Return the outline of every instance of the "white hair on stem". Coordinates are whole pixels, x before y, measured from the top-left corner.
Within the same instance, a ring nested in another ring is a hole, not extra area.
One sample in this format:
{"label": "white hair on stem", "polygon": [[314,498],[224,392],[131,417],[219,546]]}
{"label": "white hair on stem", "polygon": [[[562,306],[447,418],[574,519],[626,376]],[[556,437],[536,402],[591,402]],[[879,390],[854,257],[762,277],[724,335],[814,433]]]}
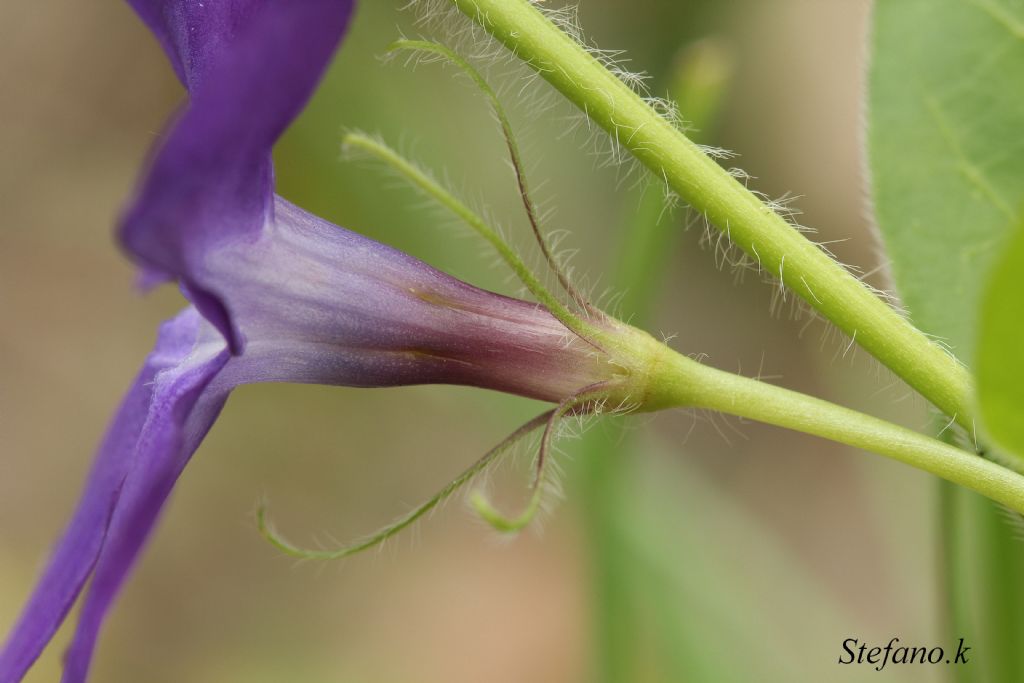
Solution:
{"label": "white hair on stem", "polygon": [[[488,70],[503,69],[507,72],[499,92],[516,92],[519,103],[548,110],[561,99],[553,88],[539,82],[539,72],[494,38],[476,22],[465,16],[448,0],[412,0],[407,6],[417,14],[417,25],[439,32],[456,51],[486,65]],[[816,321],[823,321],[822,343],[835,346],[842,358],[853,352],[855,335],[844,335],[799,297],[790,295],[781,277],[785,275],[785,264],[771,272],[763,266],[755,245],[751,246],[752,255],[732,242],[730,230],[714,228],[704,215],[694,212],[688,223],[699,222],[703,227],[700,243],[711,250],[717,268],[731,270],[737,283],[742,282],[747,271],[756,272],[774,287],[770,307],[771,315],[805,321],[801,333]],[[566,127],[561,136],[572,136],[594,160],[594,166],[618,168],[617,185],[660,183],[666,198],[664,211],[672,210],[681,201],[663,174],[660,178],[648,172],[623,145],[636,131],[613,130],[610,134],[591,123],[584,105],[583,111],[573,106],[563,118]],[[674,102],[651,95],[647,74],[629,69],[623,51],[599,48],[588,41],[579,19],[577,5],[554,7],[540,0],[528,0],[544,15],[647,103],[658,116],[685,134],[689,130]],[[754,190],[767,207],[797,231],[809,236],[816,231],[798,223],[800,212],[796,205],[799,196],[788,193],[774,199]],[[841,264],[902,315],[906,315],[894,293],[870,286],[856,268]],[[703,152],[716,160],[725,161],[737,157],[733,151],[699,144]],[[754,178],[739,167],[730,167],[728,173],[746,185]],[[835,258],[829,247],[835,240],[817,244],[830,257]],[[812,301],[818,297],[804,281],[804,288]],[[613,301],[615,296],[604,293],[598,300]],[[932,340],[948,350],[948,345],[942,339]],[[592,289],[581,285],[584,292]]]}

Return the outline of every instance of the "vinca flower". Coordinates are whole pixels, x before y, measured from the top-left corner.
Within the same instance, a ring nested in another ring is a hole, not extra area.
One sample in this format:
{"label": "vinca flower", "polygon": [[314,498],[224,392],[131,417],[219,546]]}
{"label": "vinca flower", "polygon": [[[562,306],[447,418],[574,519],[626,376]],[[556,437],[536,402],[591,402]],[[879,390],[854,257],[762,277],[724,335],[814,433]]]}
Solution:
{"label": "vinca flower", "polygon": [[[579,337],[543,306],[483,291],[445,275],[410,256],[326,222],[274,194],[270,148],[304,106],[343,35],[353,9],[353,0],[130,0],[133,7],[158,38],[190,99],[166,132],[119,227],[119,237],[130,255],[143,267],[146,282],[177,281],[191,305],[161,328],[157,340],[103,439],[77,509],[0,654],[0,682],[19,682],[46,646],[87,584],[78,623],[65,658],[65,683],[84,682],[102,623],[151,532],[169,493],[236,386],[256,382],[294,382],[367,387],[438,383],[479,386],[563,404],[562,413],[577,409],[587,387],[611,387],[626,370],[606,345]],[[587,323],[588,329],[614,331],[623,325],[599,316]]]}
{"label": "vinca flower", "polygon": [[[471,500],[483,518],[501,531],[517,531],[530,521],[551,481],[547,454],[554,426],[562,416],[611,409],[647,411],[675,408],[711,410],[785,427],[884,455],[985,495],[1024,515],[1024,477],[992,459],[829,402],[702,364],[601,312],[575,289],[545,241],[515,138],[496,92],[468,61],[446,46],[423,40],[399,40],[391,47],[458,68],[487,99],[500,124],[527,219],[564,296],[553,296],[495,230],[421,169],[380,141],[355,132],[345,136],[346,147],[383,163],[433,201],[453,212],[493,246],[535,299],[533,303],[483,291],[440,272],[410,256],[329,223],[274,194],[272,146],[306,104],[347,29],[356,0],[128,0],[159,41],[188,94],[188,102],[168,126],[120,222],[118,239],[142,269],[144,283],[177,282],[190,305],[163,326],[98,449],[78,506],[0,651],[0,683],[20,682],[80,600],[80,611],[64,661],[63,683],[85,683],[104,620],[145,545],[176,482],[238,385],[260,382],[295,382],[357,387],[380,387],[430,383],[474,386],[548,401],[553,407],[521,426],[429,500],[363,541],[339,549],[309,550],[293,545],[272,529],[262,506],[255,517],[260,533],[280,551],[299,557],[331,560],[369,547],[400,531],[466,483],[525,435],[543,426],[530,499],[521,514],[506,518],[479,495]],[[814,306],[961,424],[973,429],[970,403],[972,382],[967,370],[747,190],[614,73],[532,3],[515,0],[452,0],[452,4],[545,78],[756,260],[757,264]]]}

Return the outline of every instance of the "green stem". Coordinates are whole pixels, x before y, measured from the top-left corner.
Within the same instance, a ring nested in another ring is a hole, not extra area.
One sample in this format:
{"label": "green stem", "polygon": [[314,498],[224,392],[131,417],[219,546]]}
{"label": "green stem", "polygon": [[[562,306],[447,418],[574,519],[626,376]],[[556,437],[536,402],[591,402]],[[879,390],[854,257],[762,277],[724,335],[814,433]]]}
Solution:
{"label": "green stem", "polygon": [[656,175],[664,178],[683,199],[728,235],[729,239],[755,259],[761,269],[780,278],[782,282],[933,403],[968,429],[973,429],[970,374],[953,357],[923,334],[820,248],[808,240],[705,153],[527,0],[450,0],[463,13],[477,22],[596,122]]}
{"label": "green stem", "polygon": [[1024,513],[1024,476],[981,457],[906,428],[811,396],[706,366],[678,354],[666,354],[652,375],[651,400],[666,406],[689,406],[710,409],[810,434],[889,457],[975,491],[1018,512]]}
{"label": "green stem", "polygon": [[[938,586],[937,601],[941,609],[942,631],[948,642],[955,642],[958,637],[973,639],[976,634],[968,630],[971,624],[970,590],[972,583],[968,578],[965,565],[971,558],[966,542],[965,525],[969,520],[964,509],[965,498],[968,494],[959,487],[945,480],[937,480],[935,489],[937,506],[937,532],[936,541],[938,554],[937,579]],[[955,446],[953,431],[937,421],[932,430],[942,442]],[[970,683],[975,677],[975,673],[957,666],[952,672],[952,680],[956,683]]]}
{"label": "green stem", "polygon": [[[623,234],[613,283],[622,296],[619,306],[625,319],[640,327],[646,327],[650,322],[679,231],[670,198],[665,197],[660,184],[650,184],[638,196],[627,227]],[[668,93],[681,111],[685,111],[687,123],[695,128],[691,134],[704,143],[708,141],[709,129],[713,128],[732,76],[732,54],[724,43],[716,38],[705,38],[690,45],[678,54],[669,80]]]}

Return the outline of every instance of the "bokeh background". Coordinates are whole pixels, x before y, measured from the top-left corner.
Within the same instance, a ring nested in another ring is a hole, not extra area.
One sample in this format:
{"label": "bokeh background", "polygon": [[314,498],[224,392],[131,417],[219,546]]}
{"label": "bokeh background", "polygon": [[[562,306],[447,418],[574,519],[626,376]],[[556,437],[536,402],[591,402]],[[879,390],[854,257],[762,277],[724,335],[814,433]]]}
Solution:
{"label": "bokeh background", "polygon": [[[434,491],[538,409],[530,402],[463,388],[425,386],[377,391],[266,384],[239,389],[182,479],[147,552],[108,623],[94,664],[96,681],[166,682],[279,681],[308,682],[853,681],[879,677],[868,667],[838,667],[842,640],[940,642],[941,614],[936,607],[933,481],[924,474],[830,443],[764,426],[676,413],[630,420],[625,432],[602,423],[563,445],[565,500],[538,526],[511,541],[499,539],[457,500],[384,548],[335,565],[298,564],[269,547],[254,530],[253,504],[266,494],[279,525],[298,541],[349,540],[393,518]],[[72,507],[105,424],[154,338],[155,325],[182,304],[170,287],[142,297],[133,288],[133,269],[113,243],[110,230],[152,143],[183,95],[155,43],[124,3],[0,3],[0,632],[9,628]],[[731,50],[735,70],[710,141],[742,154],[736,162],[769,197],[795,192],[801,217],[845,262],[871,272],[881,264],[868,221],[860,150],[867,0],[738,0],[707,2],[581,0],[581,22],[598,46],[625,49],[630,67],[650,72],[656,92],[665,89],[676,54],[695,40],[713,35]],[[497,215],[524,252],[533,254],[498,134],[478,94],[448,70],[379,59],[392,38],[421,32],[399,0],[363,1],[348,38],[311,106],[276,149],[281,194],[337,223],[391,244],[475,284],[514,295],[519,291],[483,247],[377,169],[342,159],[338,143],[348,127],[375,132],[451,178],[456,188]],[[721,368],[771,376],[775,382],[922,428],[927,419],[924,403],[823,324],[772,309],[773,286],[715,265],[714,253],[682,211],[666,218],[680,226],[650,329]],[[603,292],[641,197],[621,168],[606,165],[585,134],[567,135],[572,109],[560,102],[541,110],[535,98],[496,68],[522,137],[539,199],[557,210],[550,226],[567,229],[575,270],[594,292]],[[524,468],[508,467],[493,477],[499,500],[512,507],[523,496]],[[66,627],[27,680],[57,681]],[[883,673],[887,680],[931,680],[932,667]]]}

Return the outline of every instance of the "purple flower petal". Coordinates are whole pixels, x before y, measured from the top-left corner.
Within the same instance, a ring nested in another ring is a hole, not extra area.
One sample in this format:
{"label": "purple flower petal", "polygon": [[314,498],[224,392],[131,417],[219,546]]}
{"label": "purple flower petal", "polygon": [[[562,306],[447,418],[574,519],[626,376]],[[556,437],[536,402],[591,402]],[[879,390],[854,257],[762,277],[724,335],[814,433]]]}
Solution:
{"label": "purple flower petal", "polygon": [[165,138],[134,201],[127,211],[119,233],[125,246],[150,272],[181,281],[197,307],[226,336],[233,351],[239,352],[244,342],[232,323],[221,292],[212,285],[204,268],[204,254],[214,243],[255,238],[272,208],[271,147],[306,103],[345,30],[353,8],[354,0],[255,0],[228,2],[209,0],[136,0],[133,5],[167,50],[175,70],[189,88],[191,101]]}
{"label": "purple flower petal", "polygon": [[226,49],[236,35],[251,19],[251,15],[268,3],[263,0],[130,0],[128,1],[154,34],[167,54],[172,66],[182,83],[190,91],[194,91],[205,75],[207,65],[216,62],[218,54]]}
{"label": "purple flower petal", "polygon": [[89,576],[96,570],[95,581],[89,594],[111,595],[133,559],[124,549],[137,538],[137,523],[125,524],[133,514],[155,512],[163,498],[147,502],[140,511],[140,494],[161,490],[170,470],[182,467],[223,404],[223,398],[198,397],[225,364],[229,354],[208,343],[204,354],[196,347],[203,321],[193,308],[163,326],[156,345],[133,384],[103,442],[77,510],[35,590],[0,654],[0,681],[7,683],[20,680],[59,627]]}
{"label": "purple flower petal", "polygon": [[121,239],[152,276],[177,279],[195,306],[167,323],[102,444],[79,507],[0,656],[0,683],[18,682],[58,628],[88,579],[92,579],[65,666],[64,683],[84,682],[104,618],[145,543],[174,484],[236,385],[253,382],[286,381],[370,387],[422,383],[468,384],[559,402],[582,387],[613,378],[620,369],[606,354],[578,339],[541,306],[493,294],[460,282],[407,255],[325,222],[274,195],[270,154],[274,142],[305,104],[347,25],[354,0],[132,0],[132,4],[159,39],[190,94],[190,102],[166,136],[121,226]]}

